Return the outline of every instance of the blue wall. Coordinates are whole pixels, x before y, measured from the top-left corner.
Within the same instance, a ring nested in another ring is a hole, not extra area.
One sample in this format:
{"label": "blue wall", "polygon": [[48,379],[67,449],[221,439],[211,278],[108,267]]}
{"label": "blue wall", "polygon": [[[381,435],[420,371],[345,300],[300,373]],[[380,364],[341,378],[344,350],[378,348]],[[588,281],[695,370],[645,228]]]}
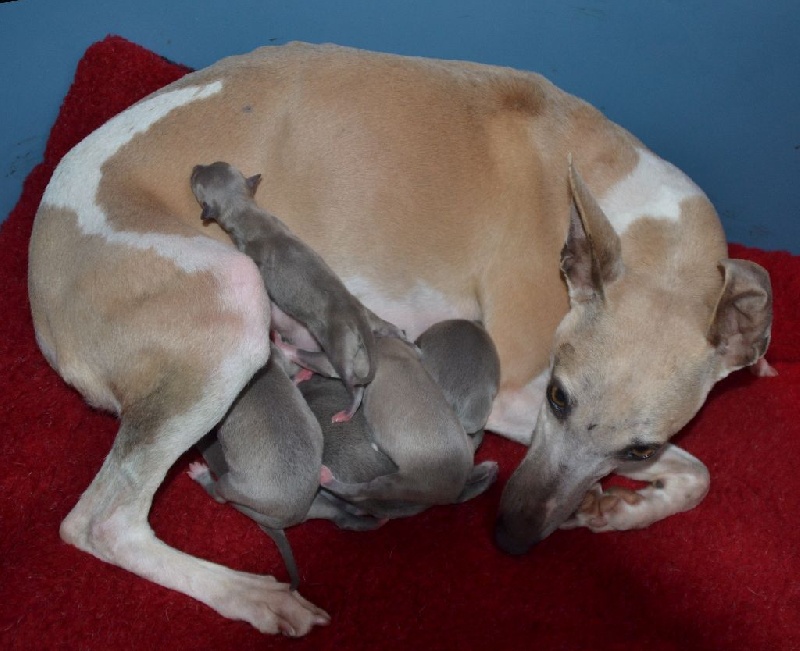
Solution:
{"label": "blue wall", "polygon": [[223,56],[289,40],[326,41],[389,52],[466,59],[540,71],[566,89],[589,100],[691,176],[715,201],[731,241],[800,253],[800,4],[794,0],[586,0],[574,3],[561,0],[476,1],[472,0],[166,0],[22,0],[0,5],[0,221],[17,202],[24,177],[42,157],[45,141],[81,54],[89,44],[113,32],[177,61],[200,68]]}

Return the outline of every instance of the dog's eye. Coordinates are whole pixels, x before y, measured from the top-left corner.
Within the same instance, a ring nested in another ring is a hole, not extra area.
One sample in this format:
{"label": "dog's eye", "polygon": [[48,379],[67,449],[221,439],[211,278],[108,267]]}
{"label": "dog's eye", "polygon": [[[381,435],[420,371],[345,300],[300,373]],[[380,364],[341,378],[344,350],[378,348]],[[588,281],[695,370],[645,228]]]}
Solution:
{"label": "dog's eye", "polygon": [[625,460],[638,461],[642,461],[650,458],[660,449],[660,445],[636,445],[628,447],[623,451],[622,456]]}
{"label": "dog's eye", "polygon": [[569,400],[566,393],[557,381],[552,381],[547,388],[547,397],[548,403],[554,415],[560,418],[564,418],[567,416],[569,409]]}

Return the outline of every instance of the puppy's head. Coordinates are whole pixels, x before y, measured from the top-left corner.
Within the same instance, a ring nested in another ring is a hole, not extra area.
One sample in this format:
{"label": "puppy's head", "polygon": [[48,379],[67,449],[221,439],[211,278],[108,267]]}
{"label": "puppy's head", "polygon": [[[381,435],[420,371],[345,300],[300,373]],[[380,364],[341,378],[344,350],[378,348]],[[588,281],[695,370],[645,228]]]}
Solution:
{"label": "puppy's head", "polygon": [[569,292],[571,308],[555,333],[551,376],[529,451],[504,488],[496,530],[498,546],[511,553],[522,553],[552,532],[576,510],[589,486],[624,462],[641,461],[657,455],[663,444],[696,414],[714,383],[735,369],[752,364],[767,350],[771,321],[771,292],[768,273],[752,262],[721,260],[718,282],[708,300],[698,299],[696,288],[672,287],[623,266],[619,237],[577,174],[571,170],[571,187],[574,199],[568,235],[562,254],[562,268]]}
{"label": "puppy's head", "polygon": [[225,162],[218,161],[209,165],[196,165],[191,172],[190,182],[193,194],[202,208],[201,219],[207,221],[219,219],[225,208],[242,199],[249,200],[253,198],[261,179],[261,175],[257,175],[247,178],[236,168]]}

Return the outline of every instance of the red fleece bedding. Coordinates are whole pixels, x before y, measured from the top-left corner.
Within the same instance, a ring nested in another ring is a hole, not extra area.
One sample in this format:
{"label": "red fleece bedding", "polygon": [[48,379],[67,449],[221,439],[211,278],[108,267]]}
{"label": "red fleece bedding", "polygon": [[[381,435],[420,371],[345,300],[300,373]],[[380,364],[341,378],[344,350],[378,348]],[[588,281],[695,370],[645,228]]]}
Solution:
{"label": "red fleece bedding", "polygon": [[[88,48],[50,136],[44,161],[28,176],[20,202],[0,231],[0,276],[3,280],[0,343],[0,459],[0,649],[307,649],[316,651],[449,649],[682,650],[800,650],[800,527],[798,521],[800,474],[795,465],[800,455],[800,340],[794,335],[800,325],[800,257],[731,245],[731,256],[753,259],[771,271],[775,297],[774,339],[768,357],[781,375],[761,380],[741,371],[717,386],[704,407],[678,441],[710,466],[713,489],[700,507],[639,532],[593,534],[583,530],[557,532],[523,558],[507,557],[492,546],[491,531],[501,488],[524,452],[522,447],[489,434],[478,459],[497,459],[501,465],[500,481],[488,493],[467,504],[441,508],[364,533],[338,531],[330,522],[307,523],[288,531],[303,577],[301,593],[330,612],[334,621],[299,641],[261,635],[244,623],[225,620],[200,603],[101,562],[60,541],[57,527],[94,476],[111,445],[117,425],[113,417],[94,411],[48,367],[35,345],[26,293],[27,248],[33,217],[46,183],[59,159],[86,134],[138,99],[186,73],[186,69],[116,36]],[[150,521],[158,535],[181,550],[244,570],[287,576],[272,542],[247,518],[210,500],[185,473],[191,453],[181,459],[157,495]]]}

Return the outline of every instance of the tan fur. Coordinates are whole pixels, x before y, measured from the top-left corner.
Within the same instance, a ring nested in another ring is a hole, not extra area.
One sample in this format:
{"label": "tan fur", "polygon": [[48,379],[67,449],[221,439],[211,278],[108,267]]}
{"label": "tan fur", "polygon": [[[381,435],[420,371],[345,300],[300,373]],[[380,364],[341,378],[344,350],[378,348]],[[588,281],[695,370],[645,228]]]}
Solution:
{"label": "tan fur", "polygon": [[[176,225],[156,226],[139,215],[163,213],[224,242],[226,236],[215,227],[202,227],[185,180],[194,163],[228,159],[247,174],[260,173],[265,177],[256,200],[282,219],[341,275],[365,274],[389,296],[402,296],[419,280],[449,296],[477,297],[500,353],[506,390],[522,386],[549,365],[549,336],[568,308],[558,273],[558,255],[564,236],[569,195],[551,189],[564,186],[564,169],[570,153],[597,194],[635,165],[634,139],[584,102],[562,92],[538,75],[465,63],[407,59],[343,49],[296,44],[283,49],[267,48],[224,61],[174,86],[225,78],[225,93],[173,112],[107,163],[101,200],[120,227],[143,232]],[[292,126],[323,105],[328,118],[324,124],[304,122],[301,135]],[[307,76],[314,94],[295,89],[296,75]],[[386,261],[384,274],[371,263],[376,256]],[[498,219],[509,227],[494,228]]]}
{"label": "tan fur", "polygon": [[[187,274],[159,255],[145,251],[134,251],[119,245],[86,246],[77,228],[74,216],[65,211],[52,211],[48,225],[48,237],[33,236],[31,257],[38,260],[46,259],[53,268],[70,269],[70,274],[60,272],[32,274],[30,296],[32,312],[41,341],[54,353],[54,366],[96,406],[118,412],[134,409],[140,401],[154,393],[167,412],[179,413],[201,396],[209,374],[222,360],[225,341],[209,348],[207,341],[196,341],[197,356],[185,359],[181,370],[182,386],[166,394],[161,382],[165,374],[163,352],[170,339],[187,339],[196,329],[195,322],[207,324],[215,318],[224,329],[236,332],[236,316],[228,313],[224,306],[197,302],[196,295],[216,296],[220,282],[209,272]],[[121,325],[140,334],[135,338],[122,337],[115,332]],[[115,278],[126,277],[125,294],[121,296]],[[70,300],[75,293],[82,297],[80,303]],[[67,258],[67,252],[79,253]]]}

